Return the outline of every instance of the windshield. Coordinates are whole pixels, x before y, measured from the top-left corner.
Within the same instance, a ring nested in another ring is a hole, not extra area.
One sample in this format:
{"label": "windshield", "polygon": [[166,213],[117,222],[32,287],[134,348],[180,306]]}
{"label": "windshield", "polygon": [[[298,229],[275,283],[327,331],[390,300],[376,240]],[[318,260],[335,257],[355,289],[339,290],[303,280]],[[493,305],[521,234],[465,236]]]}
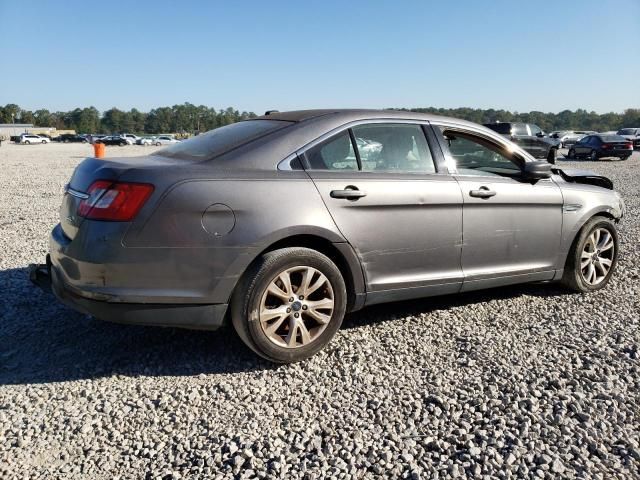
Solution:
{"label": "windshield", "polygon": [[195,160],[209,160],[226,152],[291,124],[290,122],[271,120],[249,120],[239,122],[212,130],[182,142],[174,144],[157,152],[156,155],[172,158]]}

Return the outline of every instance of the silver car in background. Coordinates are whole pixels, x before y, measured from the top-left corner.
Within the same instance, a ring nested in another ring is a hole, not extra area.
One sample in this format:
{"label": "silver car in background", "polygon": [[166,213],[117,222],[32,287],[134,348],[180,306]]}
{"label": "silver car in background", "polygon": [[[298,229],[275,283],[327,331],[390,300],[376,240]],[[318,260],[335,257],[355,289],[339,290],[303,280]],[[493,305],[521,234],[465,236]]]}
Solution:
{"label": "silver car in background", "polygon": [[559,282],[577,292],[592,292],[607,285],[618,259],[617,223],[623,216],[624,204],[608,179],[589,172],[565,170],[534,158],[496,132],[463,120],[408,112],[364,110],[311,110],[270,114],[217,129],[142,157],[87,159],[78,165],[67,187],[60,211],[60,223],[53,228],[46,264],[32,266],[31,279],[38,284],[51,287],[59,300],[82,312],[116,322],[209,329],[231,322],[244,342],[257,353],[274,362],[297,362],[320,351],[338,331],[345,314],[369,305],[530,282]]}

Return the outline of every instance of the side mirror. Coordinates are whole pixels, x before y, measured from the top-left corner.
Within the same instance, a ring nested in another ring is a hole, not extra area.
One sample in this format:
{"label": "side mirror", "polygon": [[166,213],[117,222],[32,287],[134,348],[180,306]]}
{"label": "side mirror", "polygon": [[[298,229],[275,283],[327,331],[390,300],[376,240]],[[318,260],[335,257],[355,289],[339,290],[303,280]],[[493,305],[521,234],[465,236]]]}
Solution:
{"label": "side mirror", "polygon": [[552,174],[552,165],[545,160],[540,161],[525,162],[522,168],[522,175],[524,179],[531,180],[538,180],[550,178]]}
{"label": "side mirror", "polygon": [[543,132],[538,132],[536,135],[536,136],[541,138],[545,136]]}

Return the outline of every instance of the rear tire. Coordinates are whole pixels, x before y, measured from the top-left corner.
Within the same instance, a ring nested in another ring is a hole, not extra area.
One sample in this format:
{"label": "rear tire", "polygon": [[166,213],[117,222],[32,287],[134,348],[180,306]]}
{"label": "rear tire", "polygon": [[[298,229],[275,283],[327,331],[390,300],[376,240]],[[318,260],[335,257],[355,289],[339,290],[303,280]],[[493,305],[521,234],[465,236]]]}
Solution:
{"label": "rear tire", "polygon": [[40,143],[44,144],[48,143],[44,140]]}
{"label": "rear tire", "polygon": [[156,145],[157,146],[161,146],[161,143],[160,142],[156,142],[155,146]]}
{"label": "rear tire", "polygon": [[616,226],[609,218],[597,216],[591,219],[585,224],[576,237],[568,255],[561,283],[571,290],[584,293],[598,290],[606,286],[609,281],[617,263],[618,253],[618,238]]}
{"label": "rear tire", "polygon": [[625,157],[620,157],[620,160],[624,161],[627,160],[629,160],[627,159],[631,156],[623,156]]}
{"label": "rear tire", "polygon": [[30,144],[30,140],[29,142],[28,140],[24,142],[25,144],[29,145]]}
{"label": "rear tire", "polygon": [[574,160],[572,159],[577,159],[576,153],[574,149],[570,149],[568,153],[568,158]]}
{"label": "rear tire", "polygon": [[231,301],[231,317],[235,330],[246,345],[259,355],[272,362],[283,363],[297,362],[310,357],[326,346],[341,326],[346,309],[347,294],[344,280],[338,268],[327,256],[307,248],[284,248],[267,253],[258,259],[245,274],[234,291]]}

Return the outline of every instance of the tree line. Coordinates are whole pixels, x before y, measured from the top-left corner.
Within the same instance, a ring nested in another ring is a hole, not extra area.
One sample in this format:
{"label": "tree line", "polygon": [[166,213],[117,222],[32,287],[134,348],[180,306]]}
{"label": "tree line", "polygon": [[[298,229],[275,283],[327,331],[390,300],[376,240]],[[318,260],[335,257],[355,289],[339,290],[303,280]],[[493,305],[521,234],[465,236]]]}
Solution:
{"label": "tree line", "polygon": [[[198,131],[205,131],[256,116],[253,112],[239,111],[231,107],[219,110],[202,105],[198,106],[188,103],[178,105],[155,108],[146,113],[133,108],[128,111],[112,108],[102,113],[94,107],[78,108],[65,112],[51,112],[45,108],[33,111],[21,109],[17,104],[8,104],[0,108],[0,123],[30,123],[40,127],[54,127],[61,130],[72,129],[79,133],[111,133],[126,132],[151,134],[162,133],[192,133]],[[612,112],[601,114],[580,109],[575,111],[565,110],[557,113],[534,111],[523,113],[513,112],[506,110],[459,108],[441,108],[429,107],[425,108],[397,109],[450,116],[478,123],[491,123],[497,121],[535,123],[547,132],[555,130],[587,130],[602,131],[617,130],[623,127],[640,127],[640,109],[628,109],[621,113]]]}
{"label": "tree line", "polygon": [[462,108],[441,108],[429,107],[425,108],[399,109],[400,110],[409,110],[413,112],[428,113],[453,117],[470,121],[481,124],[499,122],[519,122],[536,124],[546,132],[561,130],[588,130],[601,132],[608,131],[614,131],[626,127],[640,127],[640,109],[627,109],[622,113],[613,112],[601,114],[581,109],[575,111],[565,110],[558,113],[535,111],[524,113],[513,112],[506,110]]}
{"label": "tree line", "polygon": [[231,107],[219,110],[201,105],[197,106],[189,103],[168,107],[159,107],[146,112],[142,112],[134,108],[128,111],[112,108],[101,113],[94,107],[77,108],[73,110],[64,112],[60,111],[52,112],[46,109],[39,109],[34,111],[22,109],[17,104],[8,104],[0,108],[0,123],[22,123],[33,124],[38,127],[54,127],[60,130],[74,130],[78,133],[122,133],[126,132],[154,134],[159,133],[190,133],[209,130],[256,116],[253,112],[241,112]]}

